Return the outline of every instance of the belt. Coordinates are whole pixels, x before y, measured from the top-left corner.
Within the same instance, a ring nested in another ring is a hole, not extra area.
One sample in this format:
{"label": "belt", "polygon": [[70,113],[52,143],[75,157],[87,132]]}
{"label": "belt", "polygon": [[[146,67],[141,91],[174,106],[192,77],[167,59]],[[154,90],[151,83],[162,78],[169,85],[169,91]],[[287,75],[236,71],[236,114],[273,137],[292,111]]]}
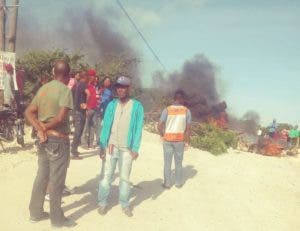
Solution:
{"label": "belt", "polygon": [[47,135],[56,137],[64,139],[69,139],[69,135],[67,134],[65,134],[58,132],[54,130],[47,130],[46,133]]}

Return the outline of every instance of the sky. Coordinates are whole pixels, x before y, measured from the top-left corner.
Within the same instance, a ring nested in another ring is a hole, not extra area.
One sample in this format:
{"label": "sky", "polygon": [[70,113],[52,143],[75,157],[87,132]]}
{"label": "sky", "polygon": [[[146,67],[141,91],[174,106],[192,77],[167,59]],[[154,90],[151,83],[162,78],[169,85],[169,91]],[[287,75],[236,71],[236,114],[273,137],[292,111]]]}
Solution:
{"label": "sky", "polygon": [[[259,113],[263,124],[269,124],[274,117],[279,122],[286,122],[300,125],[300,19],[300,0],[294,0],[194,0],[153,0],[149,1],[135,0],[120,0],[155,51],[166,68],[167,74],[180,69],[185,61],[192,58],[197,54],[203,54],[218,68],[218,87],[221,95],[227,102],[230,112],[241,117],[247,110],[253,110]],[[56,22],[55,18],[62,14],[63,10],[71,5],[92,4],[101,12],[109,7],[120,13],[117,21],[112,22],[141,54],[141,76],[146,87],[151,84],[151,76],[154,71],[162,69],[118,6],[115,0],[87,0],[59,1],[21,0],[20,13],[20,20],[24,17],[34,17],[39,18],[39,23],[50,27]]]}

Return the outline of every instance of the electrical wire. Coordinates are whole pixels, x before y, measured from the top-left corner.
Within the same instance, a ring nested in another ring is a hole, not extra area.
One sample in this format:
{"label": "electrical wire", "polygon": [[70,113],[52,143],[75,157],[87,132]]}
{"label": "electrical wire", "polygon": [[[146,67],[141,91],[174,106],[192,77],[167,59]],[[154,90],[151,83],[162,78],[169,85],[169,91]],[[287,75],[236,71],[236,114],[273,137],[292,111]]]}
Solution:
{"label": "electrical wire", "polygon": [[167,71],[165,66],[160,59],[154,50],[144,36],[135,23],[126,10],[122,4],[119,0],[116,0],[116,1],[118,5],[126,16],[139,35],[155,58],[165,71]]}

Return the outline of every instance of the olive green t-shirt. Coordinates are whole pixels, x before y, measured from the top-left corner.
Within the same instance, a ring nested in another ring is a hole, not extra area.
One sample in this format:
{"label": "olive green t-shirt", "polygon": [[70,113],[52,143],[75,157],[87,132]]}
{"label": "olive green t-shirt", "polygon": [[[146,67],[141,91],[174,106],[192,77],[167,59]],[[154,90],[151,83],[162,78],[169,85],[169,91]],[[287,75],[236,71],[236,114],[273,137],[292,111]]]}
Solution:
{"label": "olive green t-shirt", "polygon": [[[73,101],[72,94],[69,88],[61,82],[57,80],[53,80],[46,84],[41,87],[32,101],[31,105],[32,104],[38,107],[38,120],[44,122],[48,122],[57,115],[62,107],[73,109]],[[70,133],[69,116],[65,119],[55,130],[61,133],[68,134]]]}

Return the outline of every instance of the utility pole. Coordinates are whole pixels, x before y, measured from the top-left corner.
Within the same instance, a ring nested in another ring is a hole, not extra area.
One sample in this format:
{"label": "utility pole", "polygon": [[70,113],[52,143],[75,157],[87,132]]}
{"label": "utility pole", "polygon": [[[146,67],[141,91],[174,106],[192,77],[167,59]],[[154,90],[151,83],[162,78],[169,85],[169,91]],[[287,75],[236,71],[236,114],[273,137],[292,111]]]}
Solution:
{"label": "utility pole", "polygon": [[16,46],[16,40],[17,22],[18,10],[19,4],[19,0],[14,0],[12,1],[11,12],[11,16],[9,24],[8,40],[7,51],[11,52],[15,52]]}
{"label": "utility pole", "polygon": [[4,51],[5,49],[5,16],[6,4],[6,0],[0,0],[0,51]]}

